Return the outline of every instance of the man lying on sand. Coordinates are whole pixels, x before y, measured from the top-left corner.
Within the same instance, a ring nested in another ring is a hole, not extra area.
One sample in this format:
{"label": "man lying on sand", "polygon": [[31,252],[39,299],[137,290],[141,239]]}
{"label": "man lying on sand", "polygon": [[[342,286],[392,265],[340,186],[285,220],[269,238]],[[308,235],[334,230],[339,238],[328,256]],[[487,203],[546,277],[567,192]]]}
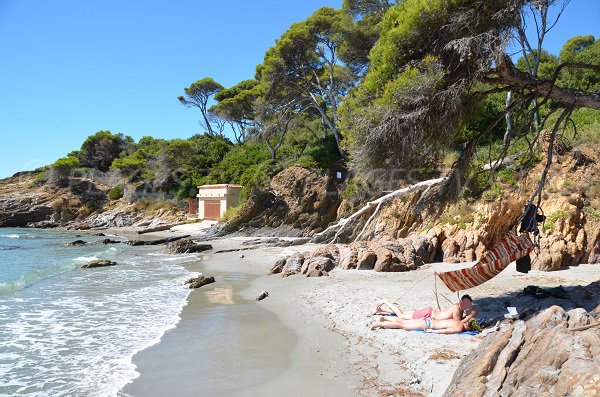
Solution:
{"label": "man lying on sand", "polygon": [[446,320],[451,319],[459,321],[467,322],[478,314],[477,310],[473,309],[468,315],[463,318],[465,311],[466,311],[472,308],[472,298],[468,295],[463,295],[459,302],[444,310],[434,309],[430,307],[413,311],[404,311],[402,310],[392,303],[385,299],[382,299],[376,303],[376,307],[372,314],[395,314],[400,319],[409,320],[416,319],[429,318],[433,320]]}
{"label": "man lying on sand", "polygon": [[452,319],[440,320],[436,320],[429,318],[406,320],[399,318],[393,318],[382,316],[378,321],[372,324],[371,329],[385,328],[411,330],[424,330],[425,332],[429,332],[443,334],[453,334],[471,330],[471,321],[466,322]]}

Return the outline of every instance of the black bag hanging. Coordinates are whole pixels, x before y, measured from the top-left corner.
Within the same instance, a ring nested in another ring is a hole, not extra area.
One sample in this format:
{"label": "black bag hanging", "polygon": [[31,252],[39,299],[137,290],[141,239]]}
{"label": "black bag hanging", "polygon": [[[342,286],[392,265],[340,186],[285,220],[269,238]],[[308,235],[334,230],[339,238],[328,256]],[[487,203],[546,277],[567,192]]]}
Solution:
{"label": "black bag hanging", "polygon": [[521,273],[528,273],[531,269],[531,258],[528,254],[516,260],[516,271],[517,271]]}
{"label": "black bag hanging", "polygon": [[536,236],[539,234],[538,223],[542,222],[547,218],[543,215],[538,213],[538,206],[531,204],[528,206],[526,205],[524,209],[524,214],[521,221],[519,232],[530,232]]}

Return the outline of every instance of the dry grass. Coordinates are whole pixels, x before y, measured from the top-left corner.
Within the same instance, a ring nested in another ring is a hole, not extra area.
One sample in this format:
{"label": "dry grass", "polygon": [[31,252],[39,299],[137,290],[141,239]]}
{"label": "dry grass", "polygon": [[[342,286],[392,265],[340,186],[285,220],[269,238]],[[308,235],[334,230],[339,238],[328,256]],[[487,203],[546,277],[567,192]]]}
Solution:
{"label": "dry grass", "polygon": [[429,356],[429,360],[442,361],[447,360],[460,359],[460,355],[454,351],[449,349],[445,349],[444,348],[440,349],[436,349],[433,354]]}

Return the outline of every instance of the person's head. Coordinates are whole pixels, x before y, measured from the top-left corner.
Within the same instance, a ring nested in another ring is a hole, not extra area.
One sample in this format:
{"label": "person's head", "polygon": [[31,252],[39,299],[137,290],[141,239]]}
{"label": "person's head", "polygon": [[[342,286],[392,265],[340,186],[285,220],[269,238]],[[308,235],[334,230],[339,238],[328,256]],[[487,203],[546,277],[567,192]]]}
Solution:
{"label": "person's head", "polygon": [[459,303],[460,308],[463,310],[467,310],[471,308],[472,306],[472,298],[468,295],[463,295]]}

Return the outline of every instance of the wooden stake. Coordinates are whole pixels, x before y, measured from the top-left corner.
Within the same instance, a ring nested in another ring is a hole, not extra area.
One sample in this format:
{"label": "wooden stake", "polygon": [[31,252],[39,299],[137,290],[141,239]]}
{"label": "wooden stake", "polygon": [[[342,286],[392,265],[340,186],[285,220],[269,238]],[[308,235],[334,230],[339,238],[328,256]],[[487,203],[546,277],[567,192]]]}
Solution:
{"label": "wooden stake", "polygon": [[437,306],[438,310],[442,310],[441,309],[439,302],[437,287],[437,273],[434,272],[434,285],[435,291],[434,291],[437,304]]}

